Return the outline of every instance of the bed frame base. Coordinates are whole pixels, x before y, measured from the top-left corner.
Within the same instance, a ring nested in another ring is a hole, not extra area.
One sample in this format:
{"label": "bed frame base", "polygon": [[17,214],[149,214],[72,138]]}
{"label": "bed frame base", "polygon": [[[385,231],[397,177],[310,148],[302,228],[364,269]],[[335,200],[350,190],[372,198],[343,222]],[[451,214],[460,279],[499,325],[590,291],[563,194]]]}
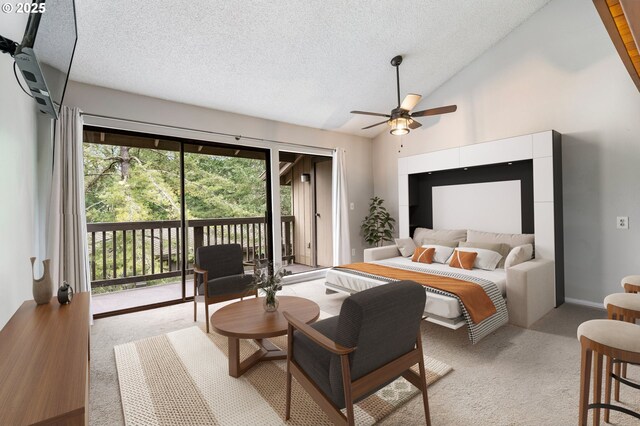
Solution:
{"label": "bed frame base", "polygon": [[[442,317],[425,312],[425,316],[423,319],[432,323],[454,330],[456,330],[465,326],[466,326],[466,322],[462,316],[453,319]],[[328,294],[342,293],[350,295],[356,293],[357,291],[350,290],[328,282],[325,282],[325,293]]]}

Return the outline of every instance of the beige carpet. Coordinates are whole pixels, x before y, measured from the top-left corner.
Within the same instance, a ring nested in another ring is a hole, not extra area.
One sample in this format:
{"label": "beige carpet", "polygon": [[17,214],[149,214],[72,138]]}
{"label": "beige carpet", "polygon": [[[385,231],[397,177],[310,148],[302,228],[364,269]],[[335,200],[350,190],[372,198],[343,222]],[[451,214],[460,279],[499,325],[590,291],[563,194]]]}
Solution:
{"label": "beige carpet", "polygon": [[[238,379],[228,376],[227,349],[227,339],[214,333],[208,335],[197,326],[114,347],[125,423],[131,425],[197,425],[284,424],[286,361],[261,362]],[[372,396],[358,403],[355,408],[356,424],[367,425],[376,423],[419,394],[418,390],[401,377]],[[294,380],[292,391],[292,419],[286,424],[297,425],[331,425],[328,418]],[[425,357],[428,384],[432,384],[451,371],[451,367],[432,358]],[[257,349],[251,341],[241,340],[241,359],[246,358]],[[271,339],[278,347],[286,348],[286,336]]]}

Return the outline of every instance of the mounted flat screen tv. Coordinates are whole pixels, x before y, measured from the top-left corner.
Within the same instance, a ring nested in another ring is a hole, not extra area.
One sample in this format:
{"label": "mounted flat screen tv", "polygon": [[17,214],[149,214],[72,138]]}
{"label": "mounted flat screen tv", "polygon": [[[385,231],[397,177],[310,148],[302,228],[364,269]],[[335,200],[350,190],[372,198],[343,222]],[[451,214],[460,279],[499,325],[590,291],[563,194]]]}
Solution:
{"label": "mounted flat screen tv", "polygon": [[[63,100],[77,40],[77,30],[74,0],[34,0],[31,4],[31,10],[22,43],[15,50],[14,59],[23,76],[31,94],[37,103],[40,111],[56,119]],[[37,9],[37,13],[32,12]]]}

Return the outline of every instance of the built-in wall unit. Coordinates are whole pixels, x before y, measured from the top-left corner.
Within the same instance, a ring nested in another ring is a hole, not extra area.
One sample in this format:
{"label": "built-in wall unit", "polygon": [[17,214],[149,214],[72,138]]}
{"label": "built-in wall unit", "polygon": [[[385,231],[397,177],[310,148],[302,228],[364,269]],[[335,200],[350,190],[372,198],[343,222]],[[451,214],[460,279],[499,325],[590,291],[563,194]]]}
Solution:
{"label": "built-in wall unit", "polygon": [[518,233],[535,234],[535,258],[553,261],[555,270],[554,297],[556,307],[564,303],[564,277],[562,199],[562,154],[560,133],[552,130],[400,158],[398,164],[399,221],[398,226],[400,238],[410,237],[416,227],[438,229],[468,229],[500,233]]}

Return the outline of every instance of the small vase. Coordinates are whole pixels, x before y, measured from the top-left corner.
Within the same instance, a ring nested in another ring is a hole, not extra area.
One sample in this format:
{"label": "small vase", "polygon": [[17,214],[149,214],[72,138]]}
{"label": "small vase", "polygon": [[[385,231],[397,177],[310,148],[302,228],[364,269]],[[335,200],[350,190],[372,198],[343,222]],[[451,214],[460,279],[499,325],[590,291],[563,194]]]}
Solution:
{"label": "small vase", "polygon": [[[48,304],[51,300],[53,293],[53,289],[49,266],[51,260],[46,258],[43,262],[44,271],[42,277],[38,279],[33,278],[32,289],[34,300],[39,305],[44,304]],[[34,272],[35,257],[31,257],[32,271],[32,277]]]}
{"label": "small vase", "polygon": [[279,303],[278,299],[275,294],[271,295],[267,295],[267,296],[263,298],[263,307],[266,312],[273,312],[277,310],[278,308]]}

